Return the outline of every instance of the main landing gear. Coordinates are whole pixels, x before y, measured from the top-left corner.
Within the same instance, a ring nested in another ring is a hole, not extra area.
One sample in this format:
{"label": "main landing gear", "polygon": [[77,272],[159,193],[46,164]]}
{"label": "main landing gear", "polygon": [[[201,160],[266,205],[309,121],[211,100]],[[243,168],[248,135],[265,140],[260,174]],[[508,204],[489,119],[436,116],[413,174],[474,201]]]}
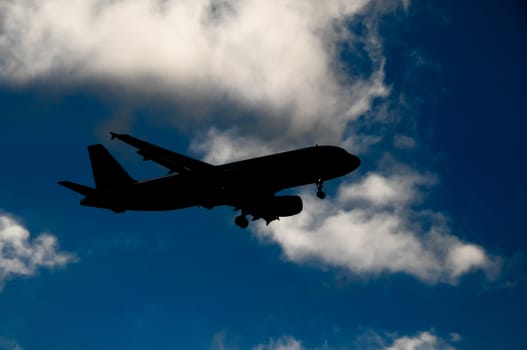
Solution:
{"label": "main landing gear", "polygon": [[235,224],[241,228],[247,228],[249,224],[249,223],[248,219],[247,219],[243,213],[235,218]]}
{"label": "main landing gear", "polygon": [[323,199],[326,197],[326,193],[322,190],[323,188],[323,181],[322,179],[318,179],[316,182],[317,191],[316,194],[319,199]]}

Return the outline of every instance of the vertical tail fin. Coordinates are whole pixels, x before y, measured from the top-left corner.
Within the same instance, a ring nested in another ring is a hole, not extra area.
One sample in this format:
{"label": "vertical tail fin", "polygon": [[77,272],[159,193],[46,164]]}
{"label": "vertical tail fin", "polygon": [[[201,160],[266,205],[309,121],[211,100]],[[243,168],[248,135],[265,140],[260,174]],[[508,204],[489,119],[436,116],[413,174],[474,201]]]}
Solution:
{"label": "vertical tail fin", "polygon": [[96,187],[96,189],[109,189],[121,187],[136,182],[122,167],[113,157],[104,146],[100,144],[88,146],[88,150],[94,179]]}

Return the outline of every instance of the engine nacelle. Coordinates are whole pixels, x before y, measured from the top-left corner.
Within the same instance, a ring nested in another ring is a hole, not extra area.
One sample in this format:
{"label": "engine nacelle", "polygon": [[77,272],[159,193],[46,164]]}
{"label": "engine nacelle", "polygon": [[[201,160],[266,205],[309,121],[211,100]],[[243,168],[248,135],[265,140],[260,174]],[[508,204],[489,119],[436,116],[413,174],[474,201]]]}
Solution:
{"label": "engine nacelle", "polygon": [[295,215],[301,212],[303,208],[303,203],[301,197],[292,195],[286,195],[282,196],[277,196],[264,203],[261,208],[262,213],[261,214],[262,217],[283,217]]}

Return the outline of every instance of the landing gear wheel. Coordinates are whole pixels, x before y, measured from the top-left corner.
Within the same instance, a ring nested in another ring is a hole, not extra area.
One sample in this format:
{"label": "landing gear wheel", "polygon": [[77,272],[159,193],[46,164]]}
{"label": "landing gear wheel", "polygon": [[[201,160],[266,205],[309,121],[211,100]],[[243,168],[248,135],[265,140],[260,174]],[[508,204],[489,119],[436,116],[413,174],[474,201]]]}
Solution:
{"label": "landing gear wheel", "polygon": [[322,191],[323,187],[323,181],[322,179],[318,179],[316,182],[317,192],[316,194],[319,199],[324,199],[326,196],[325,192]]}
{"label": "landing gear wheel", "polygon": [[249,224],[249,223],[248,219],[244,216],[240,215],[235,218],[235,224],[241,228],[247,228]]}

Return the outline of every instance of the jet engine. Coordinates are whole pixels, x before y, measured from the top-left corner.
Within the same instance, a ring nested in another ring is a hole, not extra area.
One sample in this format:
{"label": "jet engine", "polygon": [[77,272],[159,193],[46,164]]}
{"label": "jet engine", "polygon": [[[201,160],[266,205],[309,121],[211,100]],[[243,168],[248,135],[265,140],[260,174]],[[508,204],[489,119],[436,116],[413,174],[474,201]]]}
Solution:
{"label": "jet engine", "polygon": [[303,208],[303,203],[301,197],[297,196],[289,195],[285,195],[283,196],[277,196],[266,202],[264,206],[262,207],[262,211],[267,214],[271,214],[280,217],[292,216],[297,214],[301,212]]}
{"label": "jet engine", "polygon": [[261,204],[256,208],[252,211],[253,219],[254,220],[261,218],[265,220],[267,224],[268,224],[274,220],[278,220],[280,216],[281,217],[292,216],[297,214],[301,212],[303,208],[303,204],[302,200],[299,196],[286,195],[282,196],[277,196],[270,199]]}
{"label": "jet engine", "polygon": [[249,222],[245,216],[248,214],[252,215],[252,220],[263,219],[265,220],[267,225],[271,222],[280,218],[278,217],[292,216],[301,212],[303,208],[303,204],[302,200],[299,196],[285,195],[283,196],[277,196],[269,198],[263,201],[258,201],[254,206],[250,206],[243,209],[241,214],[235,218],[235,224],[241,228],[245,228],[248,226]]}

